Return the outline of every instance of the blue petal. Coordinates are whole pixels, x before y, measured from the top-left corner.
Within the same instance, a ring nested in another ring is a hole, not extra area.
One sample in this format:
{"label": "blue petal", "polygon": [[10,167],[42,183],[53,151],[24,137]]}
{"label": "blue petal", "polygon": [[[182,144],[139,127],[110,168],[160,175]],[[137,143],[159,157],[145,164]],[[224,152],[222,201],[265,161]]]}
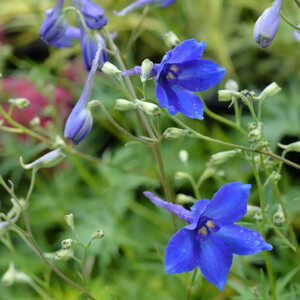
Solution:
{"label": "blue petal", "polygon": [[143,194],[155,205],[164,209],[172,213],[177,215],[180,218],[184,220],[189,223],[193,222],[192,221],[192,218],[190,212],[180,205],[167,202],[161,199],[152,193],[147,191],[146,190]]}
{"label": "blue petal", "polygon": [[170,114],[173,115],[179,112],[188,117],[201,120],[203,119],[203,105],[199,97],[194,93],[182,88],[178,86],[172,86],[170,87],[166,84],[162,85],[157,82],[156,91],[156,95],[160,106],[167,108]]}
{"label": "blue petal", "polygon": [[264,239],[261,234],[253,230],[233,224],[234,225],[229,225],[221,227],[221,228],[218,232],[214,233],[221,238],[226,244],[230,246],[234,254],[242,255],[246,255],[253,254],[266,250],[272,250],[272,245],[266,243]]}
{"label": "blue petal", "polygon": [[81,0],[82,7],[81,10],[82,14],[84,15],[85,21],[88,27],[92,29],[100,29],[106,25],[107,23],[107,18],[105,17],[105,13],[102,7],[90,0]]}
{"label": "blue petal", "polygon": [[72,47],[75,41],[80,39],[80,29],[73,26],[68,25],[64,34],[61,38],[51,43],[52,45],[59,48]]}
{"label": "blue petal", "polygon": [[191,61],[178,65],[179,69],[181,70],[178,76],[177,84],[181,86],[186,89],[193,91],[202,91],[213,87],[219,83],[223,78],[225,74],[225,69],[217,64],[209,60],[205,59],[200,59],[195,61]]}
{"label": "blue petal", "polygon": [[118,16],[124,16],[126,15],[133,10],[144,6],[154,2],[154,0],[137,0],[130,4],[126,7],[120,11],[114,11],[114,14]]}
{"label": "blue petal", "polygon": [[196,239],[197,232],[191,231],[184,228],[174,234],[170,240],[166,249],[165,260],[165,270],[167,274],[172,274],[177,273],[188,272],[194,269],[198,265],[199,261],[198,259],[199,255],[199,243]]}
{"label": "blue petal", "polygon": [[177,0],[156,0],[156,2],[158,2],[161,7],[165,7],[169,6],[175,2]]}
{"label": "blue petal", "polygon": [[205,278],[210,282],[215,285],[221,290],[223,290],[226,282],[226,279],[232,264],[232,252],[230,247],[220,238],[214,234],[210,234],[207,238],[200,243],[199,262],[199,266]]}
{"label": "blue petal", "polygon": [[167,63],[172,64],[177,64],[184,63],[184,62],[197,60],[202,56],[206,46],[205,42],[198,42],[197,40],[193,39],[188,39],[190,40],[186,40],[178,45],[173,49],[168,52],[163,60]]}
{"label": "blue petal", "polygon": [[193,218],[193,223],[185,227],[186,228],[190,230],[194,230],[197,228],[199,220],[203,215],[207,207],[210,202],[208,199],[204,199],[197,201],[191,208],[191,215]]}
{"label": "blue petal", "polygon": [[225,185],[220,188],[214,195],[212,199],[205,212],[205,216],[209,217],[218,221],[222,225],[228,225],[232,224],[243,217],[247,210],[247,201],[249,196],[251,185],[247,184],[243,184],[239,182],[234,182]]}

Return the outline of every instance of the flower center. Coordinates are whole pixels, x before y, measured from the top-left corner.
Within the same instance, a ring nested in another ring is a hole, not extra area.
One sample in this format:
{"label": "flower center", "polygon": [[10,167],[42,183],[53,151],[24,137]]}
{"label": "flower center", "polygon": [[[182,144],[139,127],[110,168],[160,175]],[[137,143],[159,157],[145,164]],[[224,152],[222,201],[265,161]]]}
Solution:
{"label": "flower center", "polygon": [[219,229],[217,225],[215,224],[213,220],[207,220],[197,231],[199,235],[203,237],[203,236],[207,236],[210,232],[214,232],[218,230]]}
{"label": "flower center", "polygon": [[172,80],[177,78],[179,69],[180,68],[176,65],[174,64],[170,66],[167,71],[167,76],[166,76],[168,80]]}

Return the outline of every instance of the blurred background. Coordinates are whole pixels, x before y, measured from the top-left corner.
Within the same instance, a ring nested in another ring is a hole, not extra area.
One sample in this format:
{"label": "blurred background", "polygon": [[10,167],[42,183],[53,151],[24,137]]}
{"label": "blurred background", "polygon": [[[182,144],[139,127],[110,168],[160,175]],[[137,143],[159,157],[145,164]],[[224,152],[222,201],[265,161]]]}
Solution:
{"label": "blurred background", "polygon": [[[64,220],[64,214],[73,213],[78,234],[86,242],[94,231],[104,229],[105,238],[92,246],[89,259],[92,269],[89,290],[98,299],[184,299],[187,276],[165,276],[163,266],[164,249],[172,233],[171,220],[169,214],[157,209],[142,196],[142,191],[149,189],[162,194],[151,150],[142,145],[134,144],[125,145],[128,139],[114,128],[99,110],[94,115],[94,126],[92,132],[78,147],[78,151],[97,158],[97,162],[70,155],[56,168],[40,171],[30,205],[29,211],[34,233],[42,249],[46,252],[58,250],[62,239],[73,237]],[[275,80],[284,91],[265,102],[263,110],[264,132],[273,150],[280,153],[277,143],[287,144],[300,139],[300,86],[300,45],[295,39],[291,28],[283,22],[272,45],[264,50],[258,47],[253,38],[253,27],[256,20],[271,1],[226,0],[179,0],[167,9],[152,9],[140,26],[140,33],[134,43],[130,43],[130,33],[139,25],[142,11],[138,10],[125,17],[115,17],[111,11],[121,9],[131,1],[125,0],[94,0],[105,9],[108,20],[108,30],[119,33],[116,41],[129,67],[140,64],[146,57],[158,63],[167,50],[162,36],[170,30],[176,33],[181,40],[192,38],[205,41],[207,45],[205,56],[226,67],[226,79],[235,79],[242,89],[260,90]],[[48,46],[39,39],[39,28],[44,18],[44,11],[56,5],[54,0],[11,0],[0,2],[0,103],[5,106],[9,98],[24,97],[31,101],[31,107],[23,111],[15,111],[13,117],[19,122],[29,127],[36,126],[36,130],[54,137],[58,135],[63,136],[64,122],[75,102],[79,98],[86,75],[82,62],[80,44],[68,49],[57,49]],[[264,266],[262,254],[236,259],[226,289],[221,293],[199,276],[194,286],[192,299],[257,299],[257,288],[262,293],[267,287],[266,280],[260,271]],[[193,194],[189,184],[176,182],[173,175],[178,171],[190,172],[197,178],[203,172],[205,165],[212,153],[227,150],[222,147],[187,138],[163,142],[161,149],[173,195],[180,193]],[[31,138],[0,132],[0,173],[4,178],[13,180],[18,196],[25,195],[29,184],[29,174],[20,167],[18,160],[22,154],[25,161],[31,161],[47,151],[47,147]],[[0,276],[4,273],[10,261],[14,261],[17,268],[30,275],[48,280],[57,299],[80,299],[77,291],[63,283],[54,275],[50,275],[44,264],[16,236],[11,235],[16,251],[10,251],[0,244]],[[279,241],[270,231],[269,242],[276,246],[271,258],[272,267],[280,285],[278,292],[282,299],[299,299],[300,287],[296,274],[299,266],[299,257]],[[248,162],[238,157],[226,164],[201,187],[201,194],[208,198],[223,184],[232,181],[255,182]],[[107,77],[98,73],[93,89],[93,98],[101,100],[116,120],[132,131],[139,126],[134,114],[115,112],[112,108],[115,99],[124,96]],[[300,238],[299,171],[284,166],[284,176],[280,183],[283,197],[294,229]],[[218,123],[207,116],[203,122],[186,120],[186,122],[204,134],[235,143],[247,143],[247,139],[229,127]],[[0,299],[41,299],[30,287],[21,284],[8,287],[0,285]],[[203,98],[210,109],[228,118],[233,118],[233,110],[226,104],[218,103],[216,90],[224,86],[225,80],[216,88],[203,93]],[[299,23],[299,12],[292,1],[285,1],[283,11],[295,24]],[[73,262],[58,262],[58,266],[76,280],[76,267]],[[0,211],[9,210],[9,196],[0,188]],[[266,189],[266,199],[271,217],[276,207],[272,191]],[[185,165],[179,158],[178,152],[183,149],[189,152],[189,161]],[[259,203],[254,183],[249,202],[254,205]],[[292,152],[288,158],[300,164],[300,155]],[[161,118],[161,127],[175,126],[167,119]],[[42,122],[38,126],[31,122],[37,115]],[[242,121],[245,125],[250,119],[246,110]],[[154,97],[154,85],[148,88],[149,97]],[[258,229],[254,221],[252,228]],[[178,220],[178,226],[184,225]]]}

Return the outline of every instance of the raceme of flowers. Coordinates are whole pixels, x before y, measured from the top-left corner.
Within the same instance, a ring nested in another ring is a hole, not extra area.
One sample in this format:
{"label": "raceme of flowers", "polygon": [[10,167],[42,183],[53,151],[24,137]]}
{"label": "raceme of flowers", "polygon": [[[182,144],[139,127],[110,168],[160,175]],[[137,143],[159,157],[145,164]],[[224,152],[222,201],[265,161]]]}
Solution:
{"label": "raceme of flowers", "polygon": [[179,205],[164,201],[150,192],[144,192],[144,195],[157,206],[171,212],[189,224],[175,233],[170,240],[167,246],[165,254],[165,269],[166,273],[171,274],[187,272],[199,267],[205,278],[221,290],[223,290],[225,285],[227,276],[232,264],[233,254],[242,255],[248,255],[257,253],[266,250],[272,250],[272,245],[266,243],[263,237],[256,231],[234,224],[246,214],[247,208],[247,200],[249,196],[251,185],[238,182],[233,182],[223,186],[216,192],[211,200],[204,199],[196,202],[192,207],[190,211]]}

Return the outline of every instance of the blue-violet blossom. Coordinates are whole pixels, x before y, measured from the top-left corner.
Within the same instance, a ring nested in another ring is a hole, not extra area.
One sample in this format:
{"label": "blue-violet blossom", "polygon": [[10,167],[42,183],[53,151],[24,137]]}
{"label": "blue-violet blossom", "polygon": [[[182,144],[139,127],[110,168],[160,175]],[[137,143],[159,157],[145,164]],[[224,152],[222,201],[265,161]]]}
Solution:
{"label": "blue-violet blossom", "polygon": [[85,84],[81,95],[79,99],[68,118],[65,126],[64,133],[64,137],[70,139],[75,144],[80,143],[88,134],[91,130],[93,122],[92,114],[91,113],[87,106],[91,91],[92,88],[93,78],[98,68],[99,60],[102,50],[101,45],[97,50],[93,59],[92,65]]}
{"label": "blue-violet blossom", "polygon": [[260,47],[265,48],[269,46],[273,40],[278,30],[280,23],[280,12],[282,5],[282,0],[275,0],[272,5],[272,6],[266,9],[258,19],[255,24],[254,29],[254,37],[256,41]]}
{"label": "blue-violet blossom", "polygon": [[152,3],[157,4],[161,7],[166,7],[174,3],[177,0],[138,0],[130,4],[126,7],[120,11],[118,12],[115,11],[114,13],[119,16],[124,16],[134,9],[142,7]]}
{"label": "blue-violet blossom", "polygon": [[175,214],[189,224],[175,233],[170,240],[166,249],[165,258],[165,271],[169,274],[188,272],[192,270],[198,266],[206,279],[223,291],[232,262],[233,254],[244,255],[254,254],[266,250],[272,250],[272,245],[266,243],[263,237],[256,231],[235,224],[233,224],[244,216],[247,210],[247,201],[250,191],[251,185],[238,182],[234,182],[222,186],[214,195],[211,201],[205,199],[197,201],[192,207],[190,211],[179,205],[164,201],[150,192],[144,192],[144,195],[157,206],[165,209]]}
{"label": "blue-violet blossom", "polygon": [[92,29],[96,29],[98,30],[105,26],[107,23],[107,19],[105,15],[105,13],[102,7],[90,0],[80,0],[81,4],[81,12],[84,17],[87,26]]}

